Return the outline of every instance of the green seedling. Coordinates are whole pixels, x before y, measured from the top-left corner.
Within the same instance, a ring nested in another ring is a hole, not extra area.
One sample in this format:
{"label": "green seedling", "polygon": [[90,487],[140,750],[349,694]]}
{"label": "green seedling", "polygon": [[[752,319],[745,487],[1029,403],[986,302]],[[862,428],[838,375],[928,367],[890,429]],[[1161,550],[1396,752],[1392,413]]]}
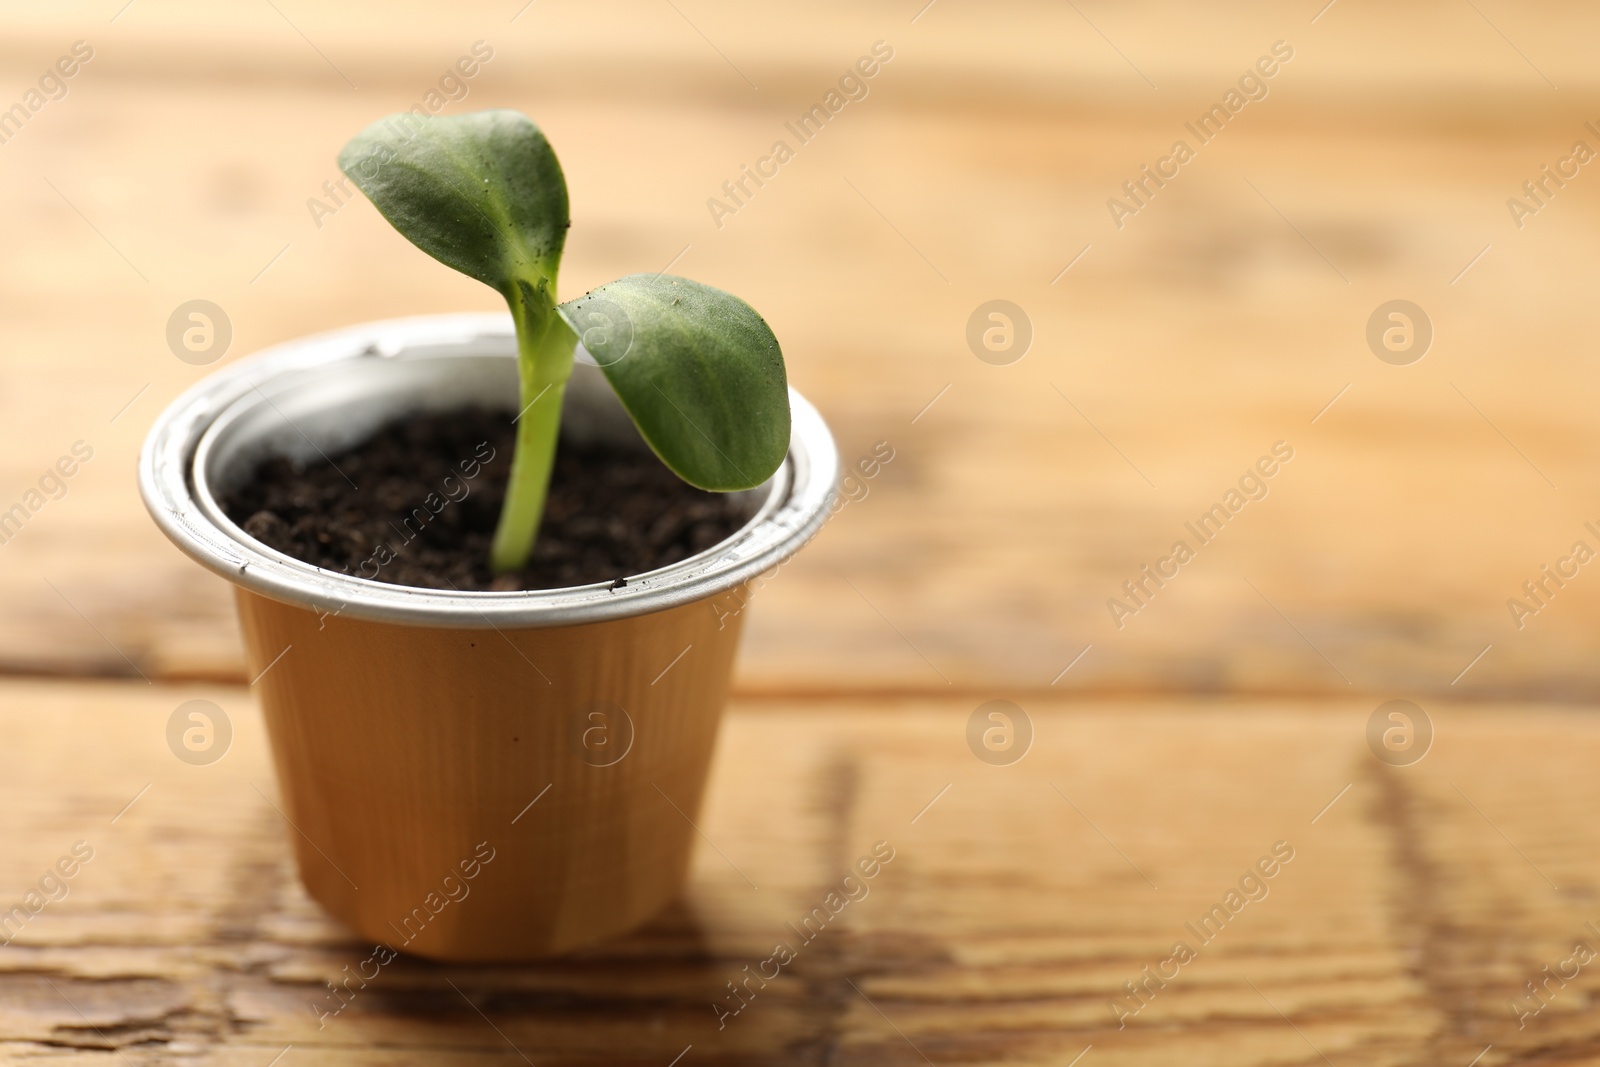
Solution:
{"label": "green seedling", "polygon": [[439,261],[498,290],[509,306],[517,334],[520,399],[515,448],[507,493],[491,549],[491,567],[501,573],[524,567],[537,537],[558,439],[564,393],[579,341],[600,367],[652,451],[684,481],[708,491],[735,491],[760,485],[779,467],[789,447],[790,417],[785,369],[777,339],[760,315],[740,298],[697,282],[661,274],[635,274],[610,282],[575,300],[558,303],[556,278],[570,220],[567,187],[557,158],[542,132],[524,115],[506,109],[450,117],[390,116],[366,128],[341,151],[339,165],[400,233]]}

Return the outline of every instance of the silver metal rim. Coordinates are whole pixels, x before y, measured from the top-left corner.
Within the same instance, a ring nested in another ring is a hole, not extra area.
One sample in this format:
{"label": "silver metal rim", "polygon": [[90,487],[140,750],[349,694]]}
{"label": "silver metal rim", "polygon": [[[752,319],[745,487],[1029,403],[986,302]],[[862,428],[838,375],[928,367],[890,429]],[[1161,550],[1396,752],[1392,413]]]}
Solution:
{"label": "silver metal rim", "polygon": [[404,625],[474,629],[567,626],[645,614],[716,596],[773,568],[798,550],[827,520],[836,492],[838,455],[831,433],[815,408],[791,388],[792,435],[789,454],[773,483],[773,494],[753,520],[737,534],[704,553],[665,568],[630,577],[624,588],[601,584],[540,591],[464,592],[397,586],[321,569],[275,552],[244,534],[209,501],[198,462],[202,440],[234,404],[276,380],[350,360],[417,355],[481,354],[486,348],[514,352],[514,330],[508,314],[453,314],[376,322],[294,341],[232,363],[185,391],[158,418],[147,435],[139,462],[139,487],[147,508],[161,530],[186,554],[233,583],[270,598],[324,612]]}

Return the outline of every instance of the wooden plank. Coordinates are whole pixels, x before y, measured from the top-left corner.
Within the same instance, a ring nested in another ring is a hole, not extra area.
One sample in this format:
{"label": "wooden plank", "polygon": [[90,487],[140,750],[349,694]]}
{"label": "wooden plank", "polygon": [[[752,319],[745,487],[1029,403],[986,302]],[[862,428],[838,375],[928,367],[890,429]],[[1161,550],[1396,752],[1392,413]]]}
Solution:
{"label": "wooden plank", "polygon": [[[224,305],[236,329],[229,358],[312,331],[410,312],[493,308],[494,296],[413,253],[362,205],[311,221],[337,145],[375,113],[413,104],[474,39],[497,48],[459,107],[506,104],[534,112],[556,138],[576,194],[565,284],[574,292],[628,271],[667,265],[741,291],[783,336],[796,382],[831,418],[848,462],[889,441],[897,458],[760,597],[739,682],[745,693],[955,689],[1435,693],[1587,699],[1600,694],[1600,668],[1587,653],[1600,602],[1580,577],[1519,630],[1506,602],[1583,537],[1598,479],[1587,403],[1596,371],[1574,356],[1588,334],[1595,199],[1581,176],[1518,230],[1505,201],[1585,133],[1597,88],[1578,42],[1593,38],[1594,10],[1548,4],[1506,41],[1472,11],[1437,3],[1390,11],[1334,6],[1314,23],[1261,6],[1214,12],[1150,4],[1141,15],[1031,3],[908,10],[837,5],[758,16],[720,0],[673,11],[541,4],[523,14],[442,9],[379,19],[373,6],[248,11],[138,4],[112,25],[87,9],[4,15],[0,67],[23,85],[77,37],[94,39],[97,58],[3,150],[7,252],[0,274],[0,510],[14,502],[80,439],[96,456],[0,553],[0,667],[14,672],[243,679],[226,591],[167,547],[141,512],[127,472],[154,412],[204,372],[172,358],[162,335],[173,308],[200,295]],[[898,49],[870,90],[719,229],[705,204],[879,37]],[[1105,203],[1279,37],[1298,52],[1254,103],[1119,230]],[[1114,621],[1109,602],[1281,439],[1297,458],[1135,617]],[[1420,302],[1438,328],[1433,352],[1410,368],[1379,363],[1363,338],[1373,308],[1397,296]],[[990,367],[967,350],[965,327],[978,302],[996,296],[1025,307],[1037,340],[1021,363]]]}
{"label": "wooden plank", "polygon": [[[1433,707],[1433,749],[1414,766],[1385,766],[1365,747],[1366,705],[1029,704],[1033,745],[1018,763],[982,763],[966,745],[969,705],[958,701],[773,703],[729,716],[699,828],[704,837],[683,902],[636,934],[558,962],[495,968],[447,967],[398,958],[326,1019],[312,1006],[373,951],[337,929],[303,895],[292,869],[258,717],[247,691],[119,682],[0,684],[0,901],[10,907],[80,840],[95,853],[0,954],[0,1056],[7,1062],[80,1062],[115,1048],[128,1063],[265,1064],[281,1052],[288,1063],[632,1063],[809,1063],[1066,1064],[1092,1046],[1082,1064],[1471,1063],[1600,1063],[1595,968],[1585,967],[1520,1026],[1508,1004],[1566,959],[1600,916],[1592,764],[1600,755],[1600,728],[1588,714],[1531,707]],[[173,707],[195,697],[214,701],[230,715],[235,739],[221,762],[192,767],[169,752],[163,733]],[[895,856],[807,942],[792,930],[880,840]],[[719,1028],[715,1003],[782,940],[797,954]],[[1181,940],[1196,956],[1149,986],[1137,1013],[1125,987],[1169,959]],[[1244,886],[1257,900],[1227,900],[1274,845],[1291,858]],[[537,827],[530,819],[504,836],[505,849]],[[1203,938],[1188,928],[1222,905]]]}

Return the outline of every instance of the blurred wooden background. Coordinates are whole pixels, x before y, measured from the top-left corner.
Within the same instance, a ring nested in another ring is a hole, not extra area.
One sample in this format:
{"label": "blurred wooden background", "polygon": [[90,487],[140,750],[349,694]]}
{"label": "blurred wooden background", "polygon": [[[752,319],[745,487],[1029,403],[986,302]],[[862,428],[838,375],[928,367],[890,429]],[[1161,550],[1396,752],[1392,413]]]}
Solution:
{"label": "blurred wooden background", "polygon": [[[497,296],[412,251],[361,201],[315,223],[310,210],[347,135],[374,116],[413,105],[480,39],[495,53],[451,110],[513,105],[537,117],[559,150],[574,194],[563,290],[573,294],[625,272],[666,267],[738,291],[766,314],[783,340],[794,380],[831,419],[848,460],[887,439],[897,458],[760,599],[739,680],[745,694],[879,690],[1329,693],[1586,699],[1600,693],[1600,659],[1588,654],[1600,587],[1585,571],[1519,631],[1505,601],[1568,549],[1600,511],[1589,413],[1599,374],[1591,360],[1597,180],[1585,169],[1519,231],[1505,201],[1565,155],[1600,112],[1587,46],[1600,15],[1576,4],[1415,3],[1233,4],[1218,12],[1176,4],[878,3],[777,8],[716,2],[225,6],[141,0],[6,8],[0,58],[9,103],[79,39],[95,57],[0,153],[5,248],[0,275],[0,506],[8,506],[80,438],[96,457],[0,554],[0,665],[17,672],[237,679],[243,672],[226,590],[168,546],[142,514],[130,472],[143,431],[161,406],[207,371],[174,359],[163,333],[176,305],[200,297],[226,308],[235,333],[228,359],[301,335],[375,317],[496,306]],[[1147,609],[1118,629],[1105,604],[1279,439],[1297,458]],[[706,205],[879,39],[895,50],[869,89],[720,229]],[[1220,135],[1120,231],[1105,205],[1280,39],[1295,55]],[[1372,309],[1395,297],[1420,303],[1437,331],[1430,353],[1411,367],[1380,363],[1363,340]],[[1024,307],[1036,334],[1026,358],[1007,367],[981,363],[964,341],[968,316],[995,297]]]}
{"label": "blurred wooden background", "polygon": [[[1600,524],[1593,404],[1598,176],[1586,165],[1519,228],[1506,203],[1583,141],[1599,150],[1598,10],[1569,0],[1186,4],[948,0],[743,4],[722,0],[521,0],[458,4],[71,0],[0,4],[0,120],[80,40],[94,55],[0,150],[0,514],[81,440],[94,457],[0,549],[0,870],[0,905],[9,908],[75,838],[95,844],[96,864],[0,955],[0,1062],[247,1064],[561,1062],[744,1063],[1335,1064],[1598,1064],[1592,967],[1525,1029],[1506,1005],[1569,952],[1600,896],[1592,827],[1594,726],[1574,705],[1600,698],[1600,571],[1586,565],[1519,629],[1506,603]],[[831,419],[847,462],[887,440],[896,457],[758,597],[702,828],[708,839],[683,906],[624,942],[542,968],[450,969],[406,961],[324,1034],[306,1003],[366,951],[320,916],[295,884],[226,588],[163,541],[137,501],[132,467],[147,425],[203,373],[168,350],[167,320],[184,301],[214,300],[232,321],[231,359],[292,338],[369,319],[496,306],[498,297],[413,251],[361,200],[314,220],[340,145],[373,117],[417,104],[478,41],[494,52],[449,111],[508,105],[532,114],[558,147],[574,196],[563,291],[663,267],[736,291],[764,312],[783,341],[793,380]],[[879,890],[730,1036],[715,1032],[708,999],[878,837],[902,848]],[[1280,837],[1304,858],[1128,1032],[1116,1029],[1107,1001]],[[1145,608],[1118,627],[1106,604],[1281,440],[1295,457]],[[720,227],[706,206],[880,40],[895,50],[868,88]],[[1106,206],[1281,40],[1295,57],[1121,229]],[[1362,737],[1375,701],[1407,695],[1432,709],[1438,749],[1417,767],[1383,767]],[[997,696],[1032,708],[1036,749],[1015,767],[984,767],[961,740],[972,707]],[[229,710],[238,736],[224,763],[186,767],[159,740],[171,708],[199,694]],[[1419,363],[1390,366],[1367,347],[1368,317],[1395,298],[1421,305],[1436,334]],[[991,366],[968,348],[968,318],[996,298],[1024,308],[1035,338],[1020,362]]]}

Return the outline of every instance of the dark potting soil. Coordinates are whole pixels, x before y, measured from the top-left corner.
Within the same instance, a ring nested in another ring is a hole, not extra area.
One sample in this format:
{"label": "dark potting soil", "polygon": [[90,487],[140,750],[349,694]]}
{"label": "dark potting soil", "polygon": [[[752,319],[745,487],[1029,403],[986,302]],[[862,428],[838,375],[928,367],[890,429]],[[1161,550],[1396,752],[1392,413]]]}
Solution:
{"label": "dark potting soil", "polygon": [[311,565],[396,585],[473,590],[545,589],[609,581],[675,563],[725,540],[745,524],[749,516],[732,495],[706,492],[685,484],[648,451],[560,442],[542,523],[528,567],[514,574],[495,575],[488,566],[489,549],[505,492],[513,455],[514,429],[506,413],[473,409],[413,417],[385,427],[363,444],[301,465],[279,457],[263,462],[251,479],[222,500],[228,516],[261,543]]}

